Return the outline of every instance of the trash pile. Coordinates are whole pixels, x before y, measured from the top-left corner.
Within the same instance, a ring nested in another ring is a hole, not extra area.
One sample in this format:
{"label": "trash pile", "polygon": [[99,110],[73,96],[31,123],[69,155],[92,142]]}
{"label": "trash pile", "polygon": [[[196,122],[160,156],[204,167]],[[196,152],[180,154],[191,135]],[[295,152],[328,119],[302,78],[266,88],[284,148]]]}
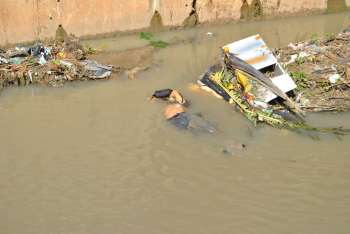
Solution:
{"label": "trash pile", "polygon": [[330,35],[323,39],[313,39],[302,43],[292,44],[285,48],[277,49],[275,53],[279,59],[285,66],[296,83],[298,96],[296,100],[300,103],[300,107],[306,111],[312,112],[329,111],[345,111],[350,110],[350,30],[343,30],[345,31],[335,36]]}
{"label": "trash pile", "polygon": [[105,79],[111,76],[113,68],[114,67],[102,65],[94,61],[88,59],[87,56],[91,51],[82,47],[78,41],[72,40],[68,42],[59,42],[57,41],[50,44],[37,43],[31,46],[19,46],[6,50],[0,50],[0,88],[14,85],[18,85],[22,86],[30,84],[42,84],[54,87],[61,87],[65,82],[78,80],[82,81],[84,80]]}
{"label": "trash pile", "polygon": [[[259,123],[265,123],[274,127],[281,128],[286,128],[296,130],[304,130],[331,133],[341,135],[349,133],[349,130],[341,128],[316,128],[306,123],[304,119],[306,111],[314,111],[318,109],[310,107],[315,104],[312,99],[308,99],[308,94],[315,89],[320,89],[331,93],[327,93],[328,98],[335,96],[329,96],[337,89],[343,88],[347,85],[344,77],[344,73],[340,69],[340,64],[339,60],[332,75],[338,74],[340,77],[333,83],[333,78],[323,82],[328,82],[328,86],[321,86],[316,81],[314,86],[309,85],[308,80],[304,81],[308,85],[302,86],[299,78],[297,79],[292,69],[290,73],[285,71],[283,64],[280,64],[274,54],[266,45],[260,35],[254,35],[223,47],[223,53],[221,61],[217,64],[211,67],[201,78],[198,83],[202,89],[209,91],[222,98],[233,105],[251,121],[256,125]],[[283,61],[290,66],[298,61],[301,57],[305,58],[305,66],[308,52],[300,52],[295,61]],[[286,51],[281,49],[278,54],[278,59],[284,56]],[[321,53],[312,55],[317,59],[316,55],[321,56]],[[289,48],[294,52],[299,50]],[[291,58],[296,57],[291,54]]]}

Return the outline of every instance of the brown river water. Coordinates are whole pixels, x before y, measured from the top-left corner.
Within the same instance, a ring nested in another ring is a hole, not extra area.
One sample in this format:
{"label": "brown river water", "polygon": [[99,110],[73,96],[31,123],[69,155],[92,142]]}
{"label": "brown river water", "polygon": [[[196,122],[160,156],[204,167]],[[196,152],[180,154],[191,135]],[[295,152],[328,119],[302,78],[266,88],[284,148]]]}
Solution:
{"label": "brown river water", "polygon": [[[349,13],[328,15],[271,20],[216,26],[203,26],[193,29],[162,33],[157,36],[166,40],[175,38],[186,41],[155,52],[155,66],[139,75],[136,80],[129,80],[125,77],[99,82],[77,83],[58,89],[38,87],[10,88],[2,91],[0,98],[0,143],[0,234],[146,234],[193,234],[197,233],[214,234],[248,233],[265,234],[313,234],[350,234],[350,137],[345,137],[340,140],[332,136],[322,135],[319,140],[285,130],[279,130],[264,126],[255,129],[245,118],[225,102],[204,93],[194,93],[188,90],[188,84],[195,81],[215,59],[221,45],[259,32],[272,48],[308,38],[315,33],[322,35],[339,31],[349,23]],[[179,131],[164,120],[162,114],[165,104],[146,100],[154,90],[168,87],[180,89],[191,102],[190,112],[202,114],[220,130],[214,135],[203,135]],[[145,45],[136,35],[119,38],[95,40],[87,43],[108,50],[121,50]],[[307,118],[314,126],[350,126],[349,113],[312,115]],[[221,154],[222,148],[232,142],[241,142],[247,144],[247,150],[238,152],[232,156]],[[206,36],[207,31],[214,32],[213,38]]]}

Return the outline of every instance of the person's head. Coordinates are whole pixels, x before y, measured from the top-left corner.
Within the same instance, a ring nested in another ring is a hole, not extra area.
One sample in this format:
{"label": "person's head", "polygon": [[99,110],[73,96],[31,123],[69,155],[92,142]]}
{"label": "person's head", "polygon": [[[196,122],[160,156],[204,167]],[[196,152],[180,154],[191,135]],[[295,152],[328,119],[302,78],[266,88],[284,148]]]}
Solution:
{"label": "person's head", "polygon": [[171,89],[163,89],[161,90],[157,90],[152,94],[151,99],[157,98],[158,99],[168,99],[173,90]]}
{"label": "person's head", "polygon": [[168,100],[168,101],[172,102],[176,102],[182,105],[183,105],[187,102],[186,101],[182,95],[181,93],[176,90],[168,89],[162,89],[164,90],[159,90],[155,91],[151,97],[151,99],[157,98],[158,99]]}

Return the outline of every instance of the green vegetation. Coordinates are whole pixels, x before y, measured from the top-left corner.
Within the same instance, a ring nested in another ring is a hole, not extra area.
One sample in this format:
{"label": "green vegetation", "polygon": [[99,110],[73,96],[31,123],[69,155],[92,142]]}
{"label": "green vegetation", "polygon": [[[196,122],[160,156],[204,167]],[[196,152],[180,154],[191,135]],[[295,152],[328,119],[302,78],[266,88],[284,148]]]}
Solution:
{"label": "green vegetation", "polygon": [[150,45],[156,48],[165,48],[170,44],[166,42],[155,38],[153,34],[149,32],[141,32],[140,34],[140,38],[149,42]]}
{"label": "green vegetation", "polygon": [[92,47],[93,46],[87,45],[84,46],[84,51],[88,54],[95,54],[97,51],[97,49]]}
{"label": "green vegetation", "polygon": [[150,45],[156,48],[165,48],[169,45],[167,44],[169,43],[159,40],[155,41],[150,41]]}
{"label": "green vegetation", "polygon": [[306,59],[305,61],[305,57],[298,56],[295,61],[295,62],[297,65],[301,65],[301,64],[305,63]]}
{"label": "green vegetation", "polygon": [[309,82],[307,78],[307,77],[304,72],[296,71],[294,72],[290,72],[290,75],[296,83],[297,85],[297,90],[300,91],[305,89],[309,87]]}
{"label": "green vegetation", "polygon": [[[230,97],[230,103],[238,106],[241,111],[249,121],[250,120],[255,126],[259,123],[263,123],[267,124],[276,128],[285,128],[293,130],[302,130],[318,132],[327,133],[331,133],[339,136],[349,134],[349,130],[341,128],[319,128],[311,126],[306,123],[302,121],[298,122],[292,122],[285,119],[281,116],[273,112],[273,110],[263,110],[254,107],[249,104],[243,97],[242,93],[233,89],[228,89],[226,84],[228,77],[233,78],[225,72],[225,68],[224,70],[212,74],[211,79],[214,82],[226,92]],[[299,72],[298,77],[304,78],[306,76]]]}
{"label": "green vegetation", "polygon": [[140,38],[146,40],[151,40],[153,38],[153,34],[148,32],[141,32],[140,34]]}

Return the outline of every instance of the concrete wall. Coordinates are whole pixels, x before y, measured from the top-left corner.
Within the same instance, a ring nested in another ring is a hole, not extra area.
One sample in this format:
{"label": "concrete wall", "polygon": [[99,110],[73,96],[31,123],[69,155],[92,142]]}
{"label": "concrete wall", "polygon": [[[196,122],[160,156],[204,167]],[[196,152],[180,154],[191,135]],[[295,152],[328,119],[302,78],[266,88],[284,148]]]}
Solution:
{"label": "concrete wall", "polygon": [[[158,11],[162,17],[163,24],[167,26],[180,26],[193,10],[192,6],[195,5],[196,10],[199,22],[211,22],[219,20],[235,20],[240,19],[243,0],[0,0],[0,45],[29,41],[51,37],[55,35],[56,28],[60,24],[70,33],[80,36],[108,33],[118,31],[136,30],[148,27],[151,19],[155,11]],[[264,14],[271,15],[285,13],[294,13],[306,10],[325,10],[327,7],[327,0],[260,0],[262,5]],[[255,0],[245,0],[250,4]],[[350,0],[344,0],[349,6]]]}
{"label": "concrete wall", "polygon": [[52,0],[0,0],[0,21],[2,24],[0,30],[0,44],[34,40],[40,38],[51,37],[55,35],[55,31],[58,25],[62,24],[67,31],[79,36],[117,31],[130,30],[147,27],[152,16],[148,0]]}

